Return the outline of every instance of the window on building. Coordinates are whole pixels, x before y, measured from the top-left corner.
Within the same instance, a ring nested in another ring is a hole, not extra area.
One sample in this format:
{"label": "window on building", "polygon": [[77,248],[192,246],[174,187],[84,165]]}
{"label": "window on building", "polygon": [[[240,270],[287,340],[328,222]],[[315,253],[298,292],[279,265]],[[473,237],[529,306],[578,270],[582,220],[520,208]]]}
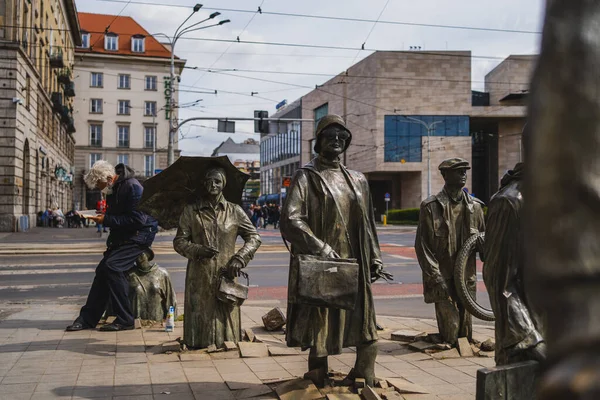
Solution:
{"label": "window on building", "polygon": [[129,155],[127,154],[118,154],[117,163],[120,164],[129,165]]}
{"label": "window on building", "polygon": [[121,89],[130,89],[130,81],[131,79],[129,74],[119,74],[118,77],[118,88]]}
{"label": "window on building", "polygon": [[90,127],[90,146],[99,147],[103,146],[102,145],[102,125],[98,124],[91,124]]}
{"label": "window on building", "polygon": [[146,177],[150,177],[154,175],[154,168],[155,170],[154,163],[154,156],[152,155],[145,155],[144,158],[144,174]]}
{"label": "window on building", "polygon": [[90,168],[98,161],[102,159],[102,154],[100,153],[91,153],[90,156],[90,165],[89,163]]}
{"label": "window on building", "polygon": [[144,129],[144,147],[147,148],[154,148],[154,144],[156,132],[156,127],[150,126],[145,126]]}
{"label": "window on building", "polygon": [[128,148],[130,143],[129,136],[130,138],[129,131],[130,127],[126,125],[119,125],[118,128],[118,138],[117,147],[124,147]]}
{"label": "window on building", "polygon": [[88,33],[82,33],[82,48],[89,48],[90,46],[90,34]]}
{"label": "window on building", "polygon": [[91,75],[91,79],[90,86],[93,87],[103,87],[103,73],[92,72]]}
{"label": "window on building", "polygon": [[145,76],[145,90],[149,90],[156,91],[157,89],[157,76]]}
{"label": "window on building", "polygon": [[328,114],[328,103],[326,103],[315,109],[314,110],[314,116],[315,130],[317,126],[321,118],[322,118]]}
{"label": "window on building", "polygon": [[155,116],[156,114],[156,110],[157,102],[147,101],[145,103],[145,108],[144,115],[147,116]]}
{"label": "window on building", "polygon": [[110,33],[109,33],[105,35],[105,50],[112,51],[117,51],[118,49],[118,35]]}
{"label": "window on building", "polygon": [[425,124],[399,116],[387,115],[384,120],[384,162],[422,162],[423,137],[428,137],[428,130],[425,125],[432,126],[429,135],[433,137],[443,136],[447,137],[470,136],[469,117],[465,116],[412,116]]}
{"label": "window on building", "polygon": [[102,106],[103,102],[102,99],[90,99],[90,113],[99,114],[103,112],[102,110]]}
{"label": "window on building", "polygon": [[31,87],[31,80],[29,74],[26,74],[25,96],[25,105],[26,109],[29,109],[30,105]]}
{"label": "window on building", "polygon": [[145,51],[145,38],[143,37],[133,37],[132,40],[132,52],[138,52],[140,53]]}
{"label": "window on building", "polygon": [[121,115],[129,115],[130,113],[130,101],[128,100],[119,100],[118,103],[118,114]]}

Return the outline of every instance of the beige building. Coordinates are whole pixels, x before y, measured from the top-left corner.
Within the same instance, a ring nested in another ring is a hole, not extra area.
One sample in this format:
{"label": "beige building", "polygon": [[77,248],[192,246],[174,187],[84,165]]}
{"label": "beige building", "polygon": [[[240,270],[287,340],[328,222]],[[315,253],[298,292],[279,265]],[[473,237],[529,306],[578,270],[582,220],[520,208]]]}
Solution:
{"label": "beige building", "polygon": [[[442,188],[443,180],[437,168],[445,158],[459,157],[469,160],[473,168],[470,172],[467,185],[469,191],[486,202],[496,190],[502,174],[520,160],[520,135],[525,123],[526,109],[524,105],[536,56],[509,56],[485,77],[485,92],[472,92],[471,55],[470,51],[408,52],[375,52],[375,53],[349,68],[346,72],[324,83],[276,115],[302,110],[292,117],[315,121],[301,123],[301,135],[292,146],[301,145],[299,165],[303,165],[313,157],[314,133],[318,120],[328,114],[338,114],[344,118],[353,135],[352,144],[344,156],[344,162],[349,168],[363,172],[369,181],[378,219],[386,207],[386,193],[390,196],[389,208],[405,208],[418,207],[421,201]],[[282,141],[276,140],[282,133],[261,136],[261,171],[263,194],[279,193],[279,184],[270,184],[272,176],[285,174],[280,165],[298,162],[298,155],[280,151]]]}
{"label": "beige building", "polygon": [[73,80],[74,47],[80,44],[81,36],[74,0],[1,0],[0,5],[0,231],[17,231],[36,226],[36,214],[50,207],[59,207],[65,212],[72,207],[72,178],[74,155],[74,127],[72,109],[74,94]]}
{"label": "beige building", "polygon": [[[166,169],[170,110],[168,104],[170,59],[171,55],[169,48],[158,42],[131,17],[84,13],[79,13],[82,33],[82,46],[76,50],[75,81],[78,93],[75,105],[76,146],[75,151],[75,203],[81,207],[94,208],[99,196],[98,191],[86,189],[82,177],[93,163],[102,159],[114,164],[123,163],[133,168],[140,180],[154,175],[156,169]],[[176,74],[180,74],[186,61],[175,58]],[[110,25],[108,33],[104,33],[105,28]]]}

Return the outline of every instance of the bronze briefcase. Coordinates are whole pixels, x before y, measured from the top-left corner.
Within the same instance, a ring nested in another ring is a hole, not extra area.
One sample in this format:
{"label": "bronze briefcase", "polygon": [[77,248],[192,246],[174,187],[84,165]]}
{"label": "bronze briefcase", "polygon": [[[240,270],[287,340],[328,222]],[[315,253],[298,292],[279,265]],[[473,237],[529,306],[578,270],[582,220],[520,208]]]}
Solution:
{"label": "bronze briefcase", "polygon": [[217,294],[217,298],[222,302],[230,306],[241,306],[248,296],[249,278],[245,272],[241,271],[241,277],[246,278],[246,285],[242,284],[231,279],[226,275],[226,271],[222,270],[219,277]]}
{"label": "bronze briefcase", "polygon": [[354,310],[358,294],[359,265],[355,259],[342,259],[330,258],[308,255],[297,255],[293,260],[294,266],[298,284],[296,302],[313,306],[352,310]]}

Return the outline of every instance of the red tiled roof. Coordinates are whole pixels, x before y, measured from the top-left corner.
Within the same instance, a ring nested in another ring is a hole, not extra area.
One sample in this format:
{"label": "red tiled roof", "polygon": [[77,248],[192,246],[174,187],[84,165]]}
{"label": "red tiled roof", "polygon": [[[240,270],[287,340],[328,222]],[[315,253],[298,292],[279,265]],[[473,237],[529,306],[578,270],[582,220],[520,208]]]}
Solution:
{"label": "red tiled roof", "polygon": [[[131,55],[145,57],[159,57],[170,58],[171,54],[170,51],[153,37],[140,25],[131,17],[79,12],[78,15],[82,33],[90,33],[90,44],[91,48],[77,48],[75,52],[82,53],[96,53],[126,55]],[[118,51],[105,50],[104,45],[104,32],[109,25],[108,33],[118,34]],[[132,36],[141,35],[145,36],[145,50],[143,53],[137,52],[132,52]]]}

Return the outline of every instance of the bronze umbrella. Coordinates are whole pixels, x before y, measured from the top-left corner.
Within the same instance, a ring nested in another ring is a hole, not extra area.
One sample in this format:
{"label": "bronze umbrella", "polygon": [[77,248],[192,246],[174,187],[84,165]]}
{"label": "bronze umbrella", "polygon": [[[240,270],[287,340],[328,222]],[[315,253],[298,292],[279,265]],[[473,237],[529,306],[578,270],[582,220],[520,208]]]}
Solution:
{"label": "bronze umbrella", "polygon": [[243,191],[246,183],[250,176],[237,169],[226,156],[214,157],[199,157],[181,156],[170,166],[163,171],[144,182],[144,190],[139,206],[141,210],[153,216],[159,221],[159,225],[165,229],[172,229],[178,226],[179,218],[185,206],[198,200],[203,192],[203,182],[206,171],[211,168],[217,167],[224,168],[226,175],[226,185],[223,191],[223,195],[227,201],[241,205]]}

